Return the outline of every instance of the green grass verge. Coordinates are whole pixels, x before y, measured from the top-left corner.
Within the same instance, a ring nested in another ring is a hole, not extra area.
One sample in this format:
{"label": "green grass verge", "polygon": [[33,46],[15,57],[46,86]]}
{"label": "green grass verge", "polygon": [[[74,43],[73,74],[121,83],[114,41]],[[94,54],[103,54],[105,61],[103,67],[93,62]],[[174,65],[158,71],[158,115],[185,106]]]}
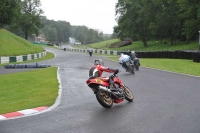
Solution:
{"label": "green grass verge", "polygon": [[[153,58],[155,59],[140,58],[141,67],[142,66],[149,67],[158,69],[163,70],[165,70],[178,73],[187,74],[196,76],[200,76],[200,64],[198,63],[196,63],[191,60],[174,59],[159,59]],[[118,61],[119,57],[120,56],[117,56],[113,57],[106,57],[111,60]]]}
{"label": "green grass verge", "polygon": [[51,67],[49,68],[45,68],[34,70],[23,72],[10,74],[6,74],[0,75],[0,104],[1,106],[0,110],[0,114],[27,109],[42,106],[52,106],[55,101],[58,95],[58,89],[59,84],[57,78],[57,68],[55,67]]}

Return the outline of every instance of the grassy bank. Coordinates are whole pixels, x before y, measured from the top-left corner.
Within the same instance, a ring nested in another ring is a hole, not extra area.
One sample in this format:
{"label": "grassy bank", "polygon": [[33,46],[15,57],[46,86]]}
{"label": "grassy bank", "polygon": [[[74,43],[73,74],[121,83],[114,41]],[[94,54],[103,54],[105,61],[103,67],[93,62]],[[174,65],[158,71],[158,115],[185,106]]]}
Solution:
{"label": "grassy bank", "polygon": [[130,45],[118,48],[109,48],[108,45],[115,42],[120,41],[117,39],[112,39],[110,40],[109,40],[97,43],[84,45],[71,45],[75,48],[89,48],[89,47],[97,49],[111,50],[120,51],[134,50],[135,51],[166,51],[183,50],[197,50],[199,49],[198,40],[196,41],[191,42],[188,44],[184,43],[186,42],[177,41],[176,44],[172,45],[171,45],[169,40],[163,40],[162,44],[160,41],[153,40],[149,40],[148,43],[148,47],[144,47],[143,42],[141,41],[135,41]]}
{"label": "grassy bank", "polygon": [[81,45],[80,44],[78,45],[74,44],[76,45],[72,45],[72,47],[77,48],[88,48],[103,49],[108,49],[107,46],[113,43],[119,42],[119,39],[111,39],[109,40],[108,40],[96,43],[91,44]]}
{"label": "grassy bank", "polygon": [[49,68],[45,68],[34,70],[29,71],[27,72],[23,72],[10,74],[6,74],[0,75],[0,92],[1,90],[0,97],[0,103],[1,107],[0,110],[0,114],[16,111],[31,108],[42,106],[51,106],[55,101],[58,95],[58,86],[59,86],[57,78],[57,68],[55,67],[51,67]]}
{"label": "grassy bank", "polygon": [[4,29],[0,29],[0,56],[11,56],[24,55],[38,53],[43,52],[44,50],[41,46],[30,44],[32,43],[28,41]]}

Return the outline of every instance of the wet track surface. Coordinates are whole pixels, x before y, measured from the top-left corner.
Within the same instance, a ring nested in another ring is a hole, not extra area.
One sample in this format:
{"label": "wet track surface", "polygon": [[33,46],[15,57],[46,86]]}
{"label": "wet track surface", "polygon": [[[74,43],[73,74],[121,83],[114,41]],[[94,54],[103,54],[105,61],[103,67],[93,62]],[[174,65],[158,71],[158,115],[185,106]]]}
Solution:
{"label": "wet track surface", "polygon": [[[118,76],[132,91],[135,97],[134,102],[128,103],[130,102],[125,101],[119,104],[114,104],[111,109],[105,109],[96,100],[95,96],[86,83],[90,67],[92,67],[94,59],[101,57],[96,56],[89,57],[88,54],[74,52],[70,52],[47,48],[48,51],[52,52],[57,56],[53,59],[37,63],[42,64],[46,64],[59,67],[59,71],[58,71],[61,82],[62,92],[58,106],[46,112],[36,115],[20,118],[0,121],[0,133],[81,133],[115,133],[113,132],[120,133],[200,133],[200,87],[200,78],[150,69],[141,67],[139,71],[134,75],[125,72],[118,63],[104,59],[105,66],[120,69],[121,71]],[[0,71],[4,70],[8,73],[18,70],[12,69],[8,70],[0,66]],[[111,75],[108,73],[104,73],[104,76]]]}

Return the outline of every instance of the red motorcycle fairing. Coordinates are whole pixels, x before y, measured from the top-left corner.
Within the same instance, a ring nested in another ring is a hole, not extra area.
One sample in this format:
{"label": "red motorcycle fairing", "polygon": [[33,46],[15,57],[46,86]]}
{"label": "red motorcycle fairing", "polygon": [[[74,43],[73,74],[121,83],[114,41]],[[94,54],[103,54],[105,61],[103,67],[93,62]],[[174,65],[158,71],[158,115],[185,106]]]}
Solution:
{"label": "red motorcycle fairing", "polygon": [[93,79],[89,79],[85,82],[89,85],[88,86],[93,83],[96,84],[105,86],[109,86],[108,78],[106,77],[100,77]]}
{"label": "red motorcycle fairing", "polygon": [[114,78],[113,80],[116,84],[116,82],[120,84],[121,85],[122,85],[122,81],[118,78]]}
{"label": "red motorcycle fairing", "polygon": [[119,103],[123,101],[124,99],[125,98],[121,99],[114,99],[113,103],[114,102],[115,103]]}

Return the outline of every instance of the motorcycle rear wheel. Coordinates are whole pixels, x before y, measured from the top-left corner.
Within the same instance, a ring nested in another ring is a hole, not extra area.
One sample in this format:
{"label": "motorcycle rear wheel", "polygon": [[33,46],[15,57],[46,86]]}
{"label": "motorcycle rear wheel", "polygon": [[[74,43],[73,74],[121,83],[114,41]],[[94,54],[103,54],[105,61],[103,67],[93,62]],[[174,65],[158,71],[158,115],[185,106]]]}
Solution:
{"label": "motorcycle rear wheel", "polygon": [[113,105],[113,101],[112,97],[105,92],[106,91],[98,90],[96,94],[96,97],[98,101],[103,107],[107,108],[111,108]]}
{"label": "motorcycle rear wheel", "polygon": [[135,65],[136,72],[137,71],[139,71],[139,65],[138,61]]}
{"label": "motorcycle rear wheel", "polygon": [[126,100],[130,102],[132,102],[134,98],[133,94],[130,89],[126,86],[125,85],[124,91],[124,95]]}

